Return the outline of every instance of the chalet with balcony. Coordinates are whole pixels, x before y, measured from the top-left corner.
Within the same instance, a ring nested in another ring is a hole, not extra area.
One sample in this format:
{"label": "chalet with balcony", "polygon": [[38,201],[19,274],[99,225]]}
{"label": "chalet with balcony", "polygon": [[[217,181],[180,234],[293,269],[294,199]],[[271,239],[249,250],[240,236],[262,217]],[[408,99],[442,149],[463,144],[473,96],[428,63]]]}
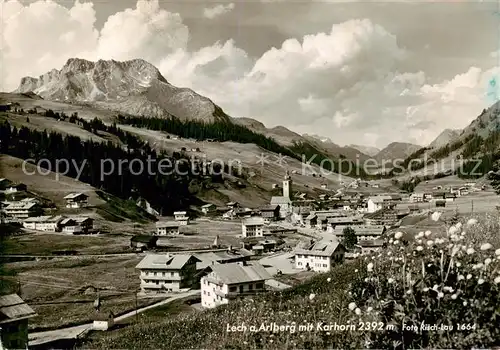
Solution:
{"label": "chalet with balcony", "polygon": [[180,226],[185,226],[189,224],[189,218],[186,211],[178,211],[173,213],[175,221],[179,223]]}
{"label": "chalet with balcony", "polygon": [[180,223],[176,221],[161,221],[156,223],[156,235],[159,236],[172,236],[179,235],[180,233]]}
{"label": "chalet with balcony", "polygon": [[140,287],[143,292],[149,292],[158,293],[179,291],[183,289],[190,288],[197,284],[196,274],[197,270],[196,265],[200,260],[194,256],[187,254],[179,254],[173,255],[167,254],[163,255],[157,254],[147,254],[136,267],[140,272]]}
{"label": "chalet with balcony", "polygon": [[94,228],[94,219],[89,217],[81,216],[73,216],[75,217],[64,218],[59,224],[63,233],[72,234],[85,234],[90,233]]}
{"label": "chalet with balcony", "polygon": [[294,254],[295,256],[295,265],[296,269],[311,270],[318,272],[326,272],[330,271],[332,267],[343,262],[344,260],[344,255],[346,251],[343,245],[336,241],[322,240],[317,242],[312,242],[302,247],[296,249]]}
{"label": "chalet with balcony", "polygon": [[66,202],[66,208],[78,209],[81,208],[88,206],[88,198],[89,198],[86,194],[82,193],[71,193],[64,197],[64,198]]}
{"label": "chalet with balcony", "polygon": [[238,263],[232,263],[228,264],[222,264],[210,266],[211,272],[201,279],[201,294],[202,306],[206,308],[213,308],[219,305],[227,304],[232,300],[246,296],[264,292],[265,290],[265,281],[272,278],[272,277],[262,265],[256,263],[251,265]]}
{"label": "chalet with balcony", "polygon": [[246,238],[247,237],[263,237],[264,235],[263,228],[265,223],[264,218],[256,216],[246,218],[242,220],[242,237]]}

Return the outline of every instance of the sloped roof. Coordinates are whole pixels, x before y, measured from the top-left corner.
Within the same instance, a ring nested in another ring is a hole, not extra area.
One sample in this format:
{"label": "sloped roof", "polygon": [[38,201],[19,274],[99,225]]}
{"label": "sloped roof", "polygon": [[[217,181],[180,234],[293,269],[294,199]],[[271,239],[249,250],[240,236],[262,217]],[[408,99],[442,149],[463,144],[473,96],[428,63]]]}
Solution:
{"label": "sloped roof", "polygon": [[259,281],[269,279],[272,277],[261,264],[246,265],[244,266],[240,264],[236,263],[231,263],[227,264],[212,265],[212,272],[218,282],[221,282],[225,284],[235,284]]}
{"label": "sloped roof", "polygon": [[36,316],[35,311],[27,304],[16,294],[10,294],[6,295],[0,296],[0,323],[5,323],[30,317]]}
{"label": "sloped roof", "polygon": [[348,223],[363,222],[363,220],[361,217],[355,216],[350,216],[348,217],[332,217],[327,219],[327,222],[330,224],[337,224]]}
{"label": "sloped roof", "polygon": [[[367,235],[373,235],[375,236],[382,235],[385,229],[385,226],[381,225],[370,225],[368,226],[359,226],[353,227],[354,230],[356,235],[366,236]],[[333,230],[333,234],[338,235],[343,235],[343,233],[344,227],[337,227]]]}
{"label": "sloped roof", "polygon": [[242,224],[246,226],[247,225],[264,225],[264,218],[263,218],[259,216],[255,216],[247,218],[246,218],[242,220]]}
{"label": "sloped roof", "polygon": [[391,197],[393,196],[375,196],[373,197],[369,197],[369,201],[370,200],[375,203],[380,203],[394,199]]}
{"label": "sloped roof", "polygon": [[188,263],[190,259],[194,259],[195,262],[200,262],[201,260],[192,255],[188,254],[178,254],[172,255],[164,254],[166,255],[156,254],[147,254],[136,267],[138,269],[170,269],[177,270],[181,269]]}
{"label": "sloped roof", "polygon": [[179,223],[175,221],[159,221],[161,222],[157,222],[156,225],[157,228],[176,228],[180,227]]}
{"label": "sloped roof", "polygon": [[114,314],[112,312],[108,311],[108,312],[96,312],[93,318],[94,321],[107,321],[113,318],[114,318]]}
{"label": "sloped roof", "polygon": [[281,196],[273,196],[271,199],[270,204],[273,205],[290,204],[292,203],[289,197]]}
{"label": "sloped roof", "polygon": [[322,256],[331,257],[339,247],[343,249],[343,246],[337,241],[332,241],[322,240],[307,246],[303,248],[299,248],[295,250],[295,254],[311,255],[316,256]]}
{"label": "sloped roof", "polygon": [[18,203],[13,203],[9,205],[4,209],[7,210],[28,210],[36,206],[37,204],[38,203],[30,202],[26,202],[22,203],[20,202],[16,202]]}
{"label": "sloped roof", "polygon": [[88,196],[86,194],[82,193],[71,193],[64,197],[64,199],[74,199],[80,197],[84,197],[88,198]]}

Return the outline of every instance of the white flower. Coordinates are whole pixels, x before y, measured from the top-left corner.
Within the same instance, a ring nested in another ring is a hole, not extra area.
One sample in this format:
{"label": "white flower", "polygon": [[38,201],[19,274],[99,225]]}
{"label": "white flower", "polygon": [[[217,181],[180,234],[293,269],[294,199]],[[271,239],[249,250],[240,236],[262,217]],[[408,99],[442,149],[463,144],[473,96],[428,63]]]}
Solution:
{"label": "white flower", "polygon": [[475,250],[471,247],[472,248],[468,248],[466,251],[467,254],[469,255],[474,254]]}
{"label": "white flower", "polygon": [[350,302],[348,306],[349,310],[353,311],[351,310],[354,310],[356,308],[356,304],[353,302],[351,302],[351,304]]}
{"label": "white flower", "polygon": [[464,301],[463,304],[465,306],[467,306],[468,302],[467,304],[467,301]]}
{"label": "white flower", "polygon": [[436,290],[440,287],[436,284],[431,288],[435,291],[438,291]]}
{"label": "white flower", "polygon": [[478,220],[473,218],[469,219],[467,222],[467,226],[472,226],[477,224],[478,222]]}
{"label": "white flower", "polygon": [[313,293],[312,292],[309,296],[309,299],[312,300],[314,299],[316,295]]}
{"label": "white flower", "polygon": [[368,307],[367,310],[367,312],[371,312],[373,309],[373,307]]}
{"label": "white flower", "polygon": [[391,284],[395,281],[394,280],[393,278],[389,278],[388,281],[389,284]]}
{"label": "white flower", "polygon": [[451,235],[455,234],[459,232],[459,229],[457,227],[453,226],[451,226],[448,231],[449,234]]}
{"label": "white flower", "polygon": [[444,293],[440,292],[439,292],[437,296],[439,299],[444,297]]}
{"label": "white flower", "polygon": [[457,279],[458,279],[458,281],[465,279],[466,278],[462,275],[459,275]]}
{"label": "white flower", "polygon": [[358,308],[355,309],[355,314],[358,315],[362,314],[361,313],[361,310]]}
{"label": "white flower", "polygon": [[368,277],[363,280],[365,281],[363,282],[368,283],[370,279]]}
{"label": "white flower", "polygon": [[481,263],[479,263],[474,265],[473,264],[472,269],[476,270],[482,268],[483,266],[483,264]]}
{"label": "white flower", "polygon": [[492,259],[491,258],[487,258],[486,260],[485,258],[484,265],[489,265],[492,261]]}
{"label": "white flower", "polygon": [[393,239],[391,239],[393,238],[389,239],[389,243],[392,244],[393,243]]}
{"label": "white flower", "polygon": [[331,277],[327,278],[327,282],[331,282],[331,278],[329,278]]}
{"label": "white flower", "polygon": [[428,231],[425,231],[424,235],[426,236],[424,237],[429,237],[431,235],[431,231],[427,230]]}
{"label": "white flower", "polygon": [[478,281],[479,286],[480,285],[484,283],[485,282],[484,279],[480,278]]}
{"label": "white flower", "polygon": [[418,251],[422,251],[424,248],[421,246],[417,246],[416,249]]}
{"label": "white flower", "polygon": [[419,244],[422,244],[423,241],[420,239],[419,238],[416,242]]}
{"label": "white flower", "polygon": [[392,254],[389,250],[387,253],[387,256],[391,256]]}
{"label": "white flower", "polygon": [[454,294],[450,297],[454,300],[457,299],[457,294]]}
{"label": "white flower", "polygon": [[489,243],[484,243],[486,244],[482,244],[480,248],[483,251],[488,250],[493,248],[493,246]]}
{"label": "white flower", "polygon": [[402,232],[396,232],[394,236],[394,238],[398,240],[402,238],[403,234]]}
{"label": "white flower", "polygon": [[409,290],[405,293],[409,295],[410,294],[412,294],[412,290]]}
{"label": "white flower", "polygon": [[426,287],[424,288],[423,289],[424,293],[425,292],[429,291],[429,289],[430,288]]}
{"label": "white flower", "polygon": [[425,232],[421,231],[416,235],[416,238],[420,238],[424,237],[424,233]]}
{"label": "white flower", "polygon": [[358,272],[358,269],[355,269],[355,272]]}
{"label": "white flower", "polygon": [[431,240],[429,240],[428,242],[427,240],[427,245],[430,247],[435,243]]}
{"label": "white flower", "polygon": [[500,276],[498,276],[494,279],[494,283],[496,284],[499,284],[500,282]]}
{"label": "white flower", "polygon": [[396,245],[400,244],[399,243],[399,240],[394,240],[393,244]]}
{"label": "white flower", "polygon": [[469,273],[466,277],[467,280],[471,279],[472,277],[471,273],[470,275]]}
{"label": "white flower", "polygon": [[457,267],[461,267],[461,263],[459,262],[457,262],[456,265]]}
{"label": "white flower", "polygon": [[434,221],[438,221],[440,218],[442,214],[441,212],[435,212],[431,215],[431,219]]}
{"label": "white flower", "polygon": [[500,256],[500,247],[499,249],[495,250],[495,255]]}
{"label": "white flower", "polygon": [[460,229],[462,227],[462,223],[460,222],[459,222],[455,224],[456,227]]}
{"label": "white flower", "polygon": [[449,292],[453,292],[453,288],[448,286],[446,286],[442,288],[444,289],[442,290]]}
{"label": "white flower", "polygon": [[367,270],[368,272],[372,272],[373,270],[374,265],[373,263],[369,263],[367,266]]}

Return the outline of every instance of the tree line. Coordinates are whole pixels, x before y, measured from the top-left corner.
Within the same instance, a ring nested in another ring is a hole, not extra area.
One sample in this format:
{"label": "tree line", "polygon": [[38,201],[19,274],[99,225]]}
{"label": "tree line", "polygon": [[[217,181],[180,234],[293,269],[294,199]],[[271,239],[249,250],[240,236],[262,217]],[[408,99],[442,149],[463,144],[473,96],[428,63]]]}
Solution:
{"label": "tree line", "polygon": [[[203,170],[204,164],[191,162],[180,153],[177,158],[168,156],[164,153],[159,154],[145,142],[113,126],[107,127],[100,122],[89,123],[98,129],[105,127],[107,132],[116,131],[117,136],[125,139],[135,146],[125,148],[110,141],[106,142],[95,142],[91,140],[82,140],[78,137],[69,135],[65,136],[55,132],[37,131],[24,127],[18,128],[6,122],[0,124],[0,153],[24,159],[33,159],[35,164],[44,159],[43,168],[50,170],[56,169],[57,161],[67,159],[71,164],[84,165],[80,175],[76,166],[70,166],[64,170],[66,175],[105,191],[123,199],[140,196],[148,200],[154,207],[163,209],[165,213],[180,209],[186,209],[195,199],[189,189],[192,181],[203,180],[207,175]],[[139,167],[132,167],[132,160],[137,164],[153,164],[152,171],[138,171]],[[220,167],[216,170],[215,165],[213,171],[216,175],[209,175],[216,181],[222,177]],[[161,174],[154,166],[158,164],[163,160],[163,166]],[[103,163],[103,159],[107,159],[107,169]],[[112,173],[110,164],[115,164]],[[118,167],[120,161],[124,166]]]}

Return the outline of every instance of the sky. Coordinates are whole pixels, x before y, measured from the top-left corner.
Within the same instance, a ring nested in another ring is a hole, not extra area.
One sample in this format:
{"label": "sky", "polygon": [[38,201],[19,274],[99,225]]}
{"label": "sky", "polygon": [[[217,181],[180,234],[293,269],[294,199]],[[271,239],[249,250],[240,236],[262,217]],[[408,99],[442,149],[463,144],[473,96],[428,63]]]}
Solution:
{"label": "sky", "polygon": [[500,4],[492,1],[341,1],[256,0],[219,2],[210,0],[144,1],[118,0],[98,1],[34,1],[0,0],[1,31],[0,60],[0,91],[13,91],[24,76],[38,76],[55,68],[60,69],[69,58],[128,60],[142,58],[154,64],[172,85],[190,88],[212,100],[232,116],[254,118],[271,127],[282,125],[296,132],[321,135],[340,145],[359,144],[381,148],[391,142],[409,142],[425,146],[446,128],[464,128],[497,99],[497,77],[500,72]]}

